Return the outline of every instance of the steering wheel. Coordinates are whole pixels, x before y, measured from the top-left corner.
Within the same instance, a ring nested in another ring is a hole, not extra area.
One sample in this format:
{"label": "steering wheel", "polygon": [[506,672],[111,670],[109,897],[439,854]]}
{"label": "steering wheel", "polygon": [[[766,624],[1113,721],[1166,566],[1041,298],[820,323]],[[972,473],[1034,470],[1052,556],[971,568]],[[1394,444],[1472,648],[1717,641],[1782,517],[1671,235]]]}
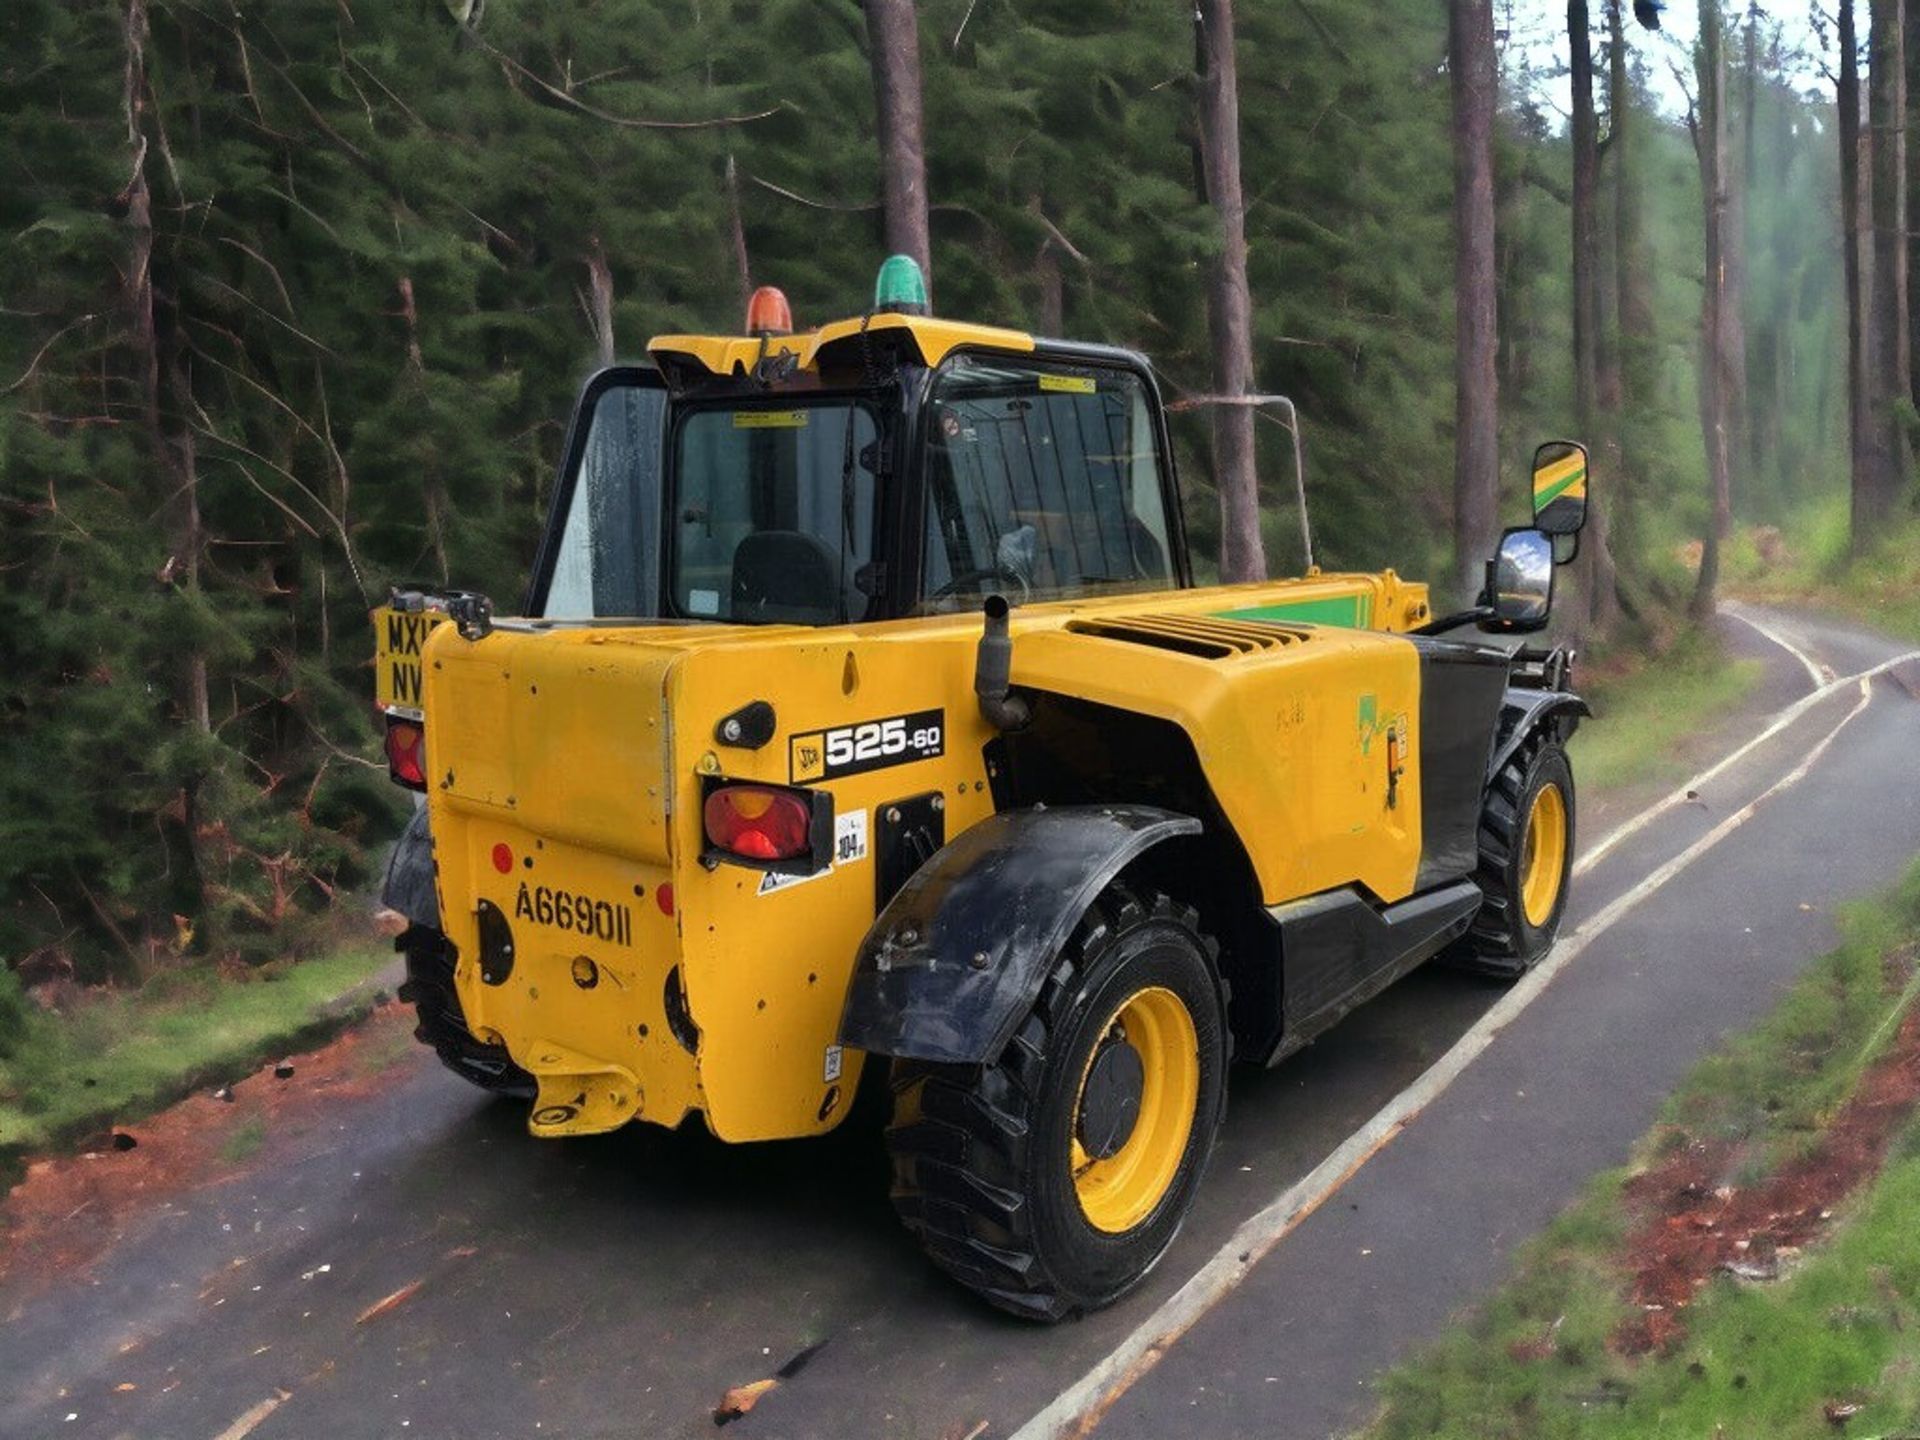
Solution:
{"label": "steering wheel", "polygon": [[1016,570],[1002,562],[965,571],[954,576],[926,596],[928,602],[951,597],[963,589],[979,590],[980,582],[996,578],[1011,580],[1018,589],[1021,603],[1031,598],[1031,586],[1025,577]]}

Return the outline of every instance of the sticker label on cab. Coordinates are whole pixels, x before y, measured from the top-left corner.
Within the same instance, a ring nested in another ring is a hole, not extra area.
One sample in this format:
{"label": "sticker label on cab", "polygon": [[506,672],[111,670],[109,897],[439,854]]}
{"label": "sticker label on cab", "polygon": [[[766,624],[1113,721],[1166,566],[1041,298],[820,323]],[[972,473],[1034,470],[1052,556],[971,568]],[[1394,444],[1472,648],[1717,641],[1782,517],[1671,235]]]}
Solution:
{"label": "sticker label on cab", "polygon": [[944,710],[934,709],[795,735],[790,740],[790,775],[793,783],[817,782],[937,757],[944,755]]}

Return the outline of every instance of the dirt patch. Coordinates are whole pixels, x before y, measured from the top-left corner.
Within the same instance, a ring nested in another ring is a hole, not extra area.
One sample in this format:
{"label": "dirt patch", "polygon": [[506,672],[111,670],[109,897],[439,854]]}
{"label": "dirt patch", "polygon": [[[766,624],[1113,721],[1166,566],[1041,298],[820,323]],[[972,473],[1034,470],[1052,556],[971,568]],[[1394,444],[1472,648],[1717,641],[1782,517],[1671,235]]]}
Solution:
{"label": "dirt patch", "polygon": [[1749,1156],[1740,1144],[1693,1142],[1626,1184],[1625,1200],[1636,1222],[1628,1238],[1629,1296],[1641,1312],[1615,1330],[1613,1345],[1621,1353],[1671,1352],[1685,1335],[1684,1312],[1698,1290],[1718,1271],[1756,1282],[1776,1278],[1798,1250],[1821,1236],[1837,1205],[1878,1173],[1890,1142],[1920,1105],[1920,1007],[1905,1016],[1887,1053],[1866,1071],[1854,1093],[1809,1152],[1756,1185],[1740,1189],[1731,1182]]}
{"label": "dirt patch", "polygon": [[238,1175],[338,1124],[339,1102],[375,1092],[413,1050],[411,1008],[392,1002],[377,1007],[367,1021],[320,1048],[266,1065],[235,1085],[199,1093],[141,1122],[116,1128],[83,1154],[32,1161],[23,1180],[0,1201],[0,1287],[29,1289],[94,1259],[116,1241],[128,1223],[176,1195]]}

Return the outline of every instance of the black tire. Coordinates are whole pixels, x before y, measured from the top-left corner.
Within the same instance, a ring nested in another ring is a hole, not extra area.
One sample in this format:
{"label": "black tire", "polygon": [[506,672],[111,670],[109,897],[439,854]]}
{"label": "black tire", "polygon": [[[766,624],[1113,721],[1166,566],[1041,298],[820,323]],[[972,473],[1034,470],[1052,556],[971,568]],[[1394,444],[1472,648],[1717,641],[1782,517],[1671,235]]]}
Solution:
{"label": "black tire", "polygon": [[[1136,894],[1114,887],[1095,904],[1053,966],[1034,1009],[997,1061],[981,1067],[895,1062],[895,1111],[888,1133],[895,1209],[937,1266],[1003,1310],[1031,1319],[1057,1321],[1108,1305],[1138,1284],[1168,1248],[1191,1206],[1222,1121],[1230,1046],[1225,1023],[1225,994],[1214,960],[1218,947],[1200,933],[1194,913],[1159,894]],[[1195,1027],[1198,1075],[1195,1108],[1178,1166],[1146,1216],[1124,1232],[1097,1229],[1083,1210],[1070,1163],[1077,1110],[1095,1047],[1111,1040],[1122,1007],[1149,990],[1175,995]]]}
{"label": "black tire", "polygon": [[[1479,862],[1475,877],[1485,899],[1466,938],[1449,957],[1457,967],[1503,979],[1516,979],[1540,961],[1553,946],[1565,909],[1574,850],[1576,805],[1572,771],[1562,744],[1549,734],[1528,743],[1505,763],[1487,790],[1479,830]],[[1523,899],[1524,865],[1528,855],[1527,826],[1534,815],[1536,798],[1548,785],[1558,786],[1564,806],[1564,842],[1556,891],[1550,911],[1536,924],[1529,919]]]}
{"label": "black tire", "polygon": [[484,1044],[469,1032],[454,984],[455,947],[440,931],[413,925],[396,940],[395,948],[405,955],[407,978],[398,991],[401,999],[415,1006],[417,1021],[414,1038],[434,1050],[442,1065],[468,1082],[491,1093],[527,1100],[535,1098],[538,1087],[534,1076],[515,1064],[504,1046]]}

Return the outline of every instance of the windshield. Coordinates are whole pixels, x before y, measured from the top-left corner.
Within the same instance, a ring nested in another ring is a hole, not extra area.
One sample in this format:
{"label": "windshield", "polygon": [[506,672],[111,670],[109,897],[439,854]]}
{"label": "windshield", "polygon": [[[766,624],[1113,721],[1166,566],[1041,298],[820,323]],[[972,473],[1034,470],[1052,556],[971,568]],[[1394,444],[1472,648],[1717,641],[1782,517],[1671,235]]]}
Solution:
{"label": "windshield", "polygon": [[983,593],[1002,592],[1013,600],[1064,598],[1091,592],[1169,587],[1174,583],[1168,525],[1151,408],[1143,381],[1130,372],[964,357],[944,367],[933,388],[928,449],[926,558],[921,589],[923,608],[938,610],[970,605]]}
{"label": "windshield", "polygon": [[679,427],[676,455],[675,525],[671,563],[671,593],[676,610],[685,616],[739,621],[821,624],[860,618],[867,605],[858,585],[861,569],[871,560],[875,522],[875,423],[871,411],[840,401],[796,406],[700,409],[688,414]]}

